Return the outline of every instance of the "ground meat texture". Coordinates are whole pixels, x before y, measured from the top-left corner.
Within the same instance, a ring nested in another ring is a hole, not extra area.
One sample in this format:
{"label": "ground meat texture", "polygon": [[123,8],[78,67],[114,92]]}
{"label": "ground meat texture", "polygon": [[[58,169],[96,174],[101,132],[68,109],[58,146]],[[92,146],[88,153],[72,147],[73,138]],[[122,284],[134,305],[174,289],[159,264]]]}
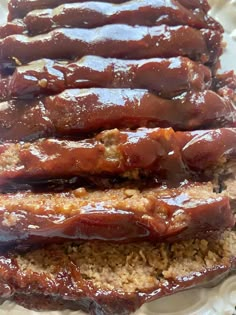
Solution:
{"label": "ground meat texture", "polygon": [[0,81],[0,99],[4,100],[12,98],[24,98],[46,94],[53,94],[61,92],[68,88],[89,88],[93,87],[112,88],[134,88],[145,89],[152,91],[165,98],[171,98],[188,91],[200,91],[211,87],[211,79],[212,75],[210,69],[187,58],[182,57],[170,58],[166,59],[162,58],[158,58],[143,60],[124,60],[91,56],[87,56],[75,62],[58,62],[46,59],[36,61],[24,66],[17,67],[13,75]]}
{"label": "ground meat texture", "polygon": [[80,58],[90,54],[105,57],[128,59],[141,59],[157,57],[168,57],[185,56],[195,60],[210,64],[214,64],[222,52],[221,42],[222,36],[221,32],[204,29],[199,30],[186,26],[180,26],[172,27],[165,25],[150,27],[140,26],[139,28],[121,24],[113,24],[94,29],[64,28],[54,30],[46,34],[33,37],[29,37],[24,35],[13,35],[0,40],[0,59],[2,63],[10,58],[16,59],[19,64],[24,64],[34,60],[43,58],[56,59],[68,59]]}
{"label": "ground meat texture", "polygon": [[[228,197],[229,195],[229,197],[231,201],[231,206],[234,212],[236,212],[236,180],[235,175],[233,177],[232,175],[224,181],[225,192]],[[235,172],[233,173],[236,174]]]}
{"label": "ground meat texture", "polygon": [[60,245],[52,245],[41,249],[28,251],[24,254],[10,253],[2,254],[0,260],[1,295],[5,299],[12,299],[26,307],[36,309],[60,309],[64,307],[75,309],[82,309],[92,314],[107,314],[126,315],[134,311],[145,302],[183,290],[227,274],[231,270],[235,268],[236,242],[235,232],[227,232],[217,240],[196,239],[175,243],[171,245],[167,244],[133,243],[122,245],[113,244],[102,242],[67,243]]}
{"label": "ground meat texture", "polygon": [[0,146],[0,172],[2,183],[6,180],[13,179],[42,179],[63,178],[75,176],[120,176],[132,179],[140,179],[140,176],[149,177],[157,176],[157,178],[167,180],[180,180],[198,178],[203,181],[207,175],[211,180],[214,176],[214,171],[218,169],[224,169],[229,161],[235,161],[236,149],[236,130],[232,128],[226,128],[211,130],[203,130],[188,132],[175,132],[170,128],[165,129],[155,128],[141,128],[134,131],[120,131],[116,129],[104,131],[93,138],[78,141],[51,139],[43,139],[30,143],[5,143]]}
{"label": "ground meat texture", "polygon": [[215,186],[215,191],[219,192],[223,192],[224,194],[230,198],[231,206],[232,210],[236,213],[236,162],[234,161],[230,161],[232,162],[228,162],[226,167],[218,173],[221,174],[215,178],[213,182]]}
{"label": "ground meat texture", "polygon": [[156,187],[141,189],[135,186],[102,190],[87,190],[82,187],[75,190],[59,193],[43,193],[23,192],[0,195],[1,210],[0,215],[0,242],[3,247],[18,244],[25,246],[45,242],[54,242],[65,239],[81,239],[88,240],[95,239],[125,242],[145,240],[154,241],[167,241],[171,242],[199,236],[203,237],[213,232],[217,233],[234,226],[234,217],[229,205],[229,197],[214,193],[212,184],[195,184],[182,185],[178,188]]}

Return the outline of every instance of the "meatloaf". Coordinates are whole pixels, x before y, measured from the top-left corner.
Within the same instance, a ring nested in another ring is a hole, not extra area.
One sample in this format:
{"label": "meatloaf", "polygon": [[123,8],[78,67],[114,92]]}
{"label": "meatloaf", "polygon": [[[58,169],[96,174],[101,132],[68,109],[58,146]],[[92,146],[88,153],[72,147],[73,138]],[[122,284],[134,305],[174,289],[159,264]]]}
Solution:
{"label": "meatloaf", "polygon": [[0,174],[3,185],[5,180],[14,179],[45,179],[95,175],[104,176],[119,176],[132,179],[155,176],[162,180],[179,180],[190,179],[199,177],[203,179],[207,176],[212,180],[215,171],[223,172],[229,162],[235,161],[236,147],[236,128],[227,128],[187,132],[175,132],[170,128],[165,129],[157,128],[141,128],[134,131],[120,131],[116,129],[104,131],[93,138],[78,141],[51,139],[41,139],[31,143],[5,143],[0,146]]}
{"label": "meatloaf", "polygon": [[[166,241],[170,242],[197,237],[204,237],[213,234],[234,226],[234,218],[226,192],[217,194],[213,192],[214,188],[211,183],[188,183],[176,188],[167,188],[166,186],[146,188],[139,188],[127,185],[123,188],[117,188],[101,190],[93,190],[82,187],[72,191],[45,193],[22,192],[0,195],[0,243],[6,247],[17,243],[24,247],[28,244],[33,244],[41,242],[56,242],[68,239],[82,239],[86,240],[99,239],[122,242],[127,242],[144,240],[155,241]],[[233,197],[229,191],[229,197]]]}
{"label": "meatloaf", "polygon": [[0,301],[11,300],[29,309],[42,310],[80,309],[94,315],[127,315],[139,308],[143,303],[193,287],[221,280],[234,270],[236,265],[236,235],[234,230],[236,202],[236,109],[235,104],[236,76],[231,72],[218,74],[223,47],[223,27],[208,15],[209,7],[207,0],[133,0],[129,1],[115,0],[94,1],[72,0],[9,0],[9,14],[7,24],[0,27],[0,281]]}
{"label": "meatloaf", "polygon": [[11,299],[27,308],[36,310],[69,308],[74,310],[81,309],[91,314],[116,315],[127,315],[134,311],[144,303],[183,290],[208,282],[212,279],[226,277],[235,267],[236,243],[236,232],[226,232],[218,239],[191,239],[187,241],[170,244],[132,243],[121,245],[105,242],[74,242],[47,246],[42,249],[32,250],[21,254],[14,252],[3,253],[0,257],[0,291],[3,299]]}

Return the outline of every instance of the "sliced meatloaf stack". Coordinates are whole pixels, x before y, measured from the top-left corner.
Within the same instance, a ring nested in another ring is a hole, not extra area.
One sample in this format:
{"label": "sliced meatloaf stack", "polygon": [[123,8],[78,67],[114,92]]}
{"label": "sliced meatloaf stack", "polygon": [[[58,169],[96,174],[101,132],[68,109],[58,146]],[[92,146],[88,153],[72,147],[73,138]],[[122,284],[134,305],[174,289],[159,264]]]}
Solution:
{"label": "sliced meatloaf stack", "polygon": [[8,22],[0,28],[0,289],[1,301],[12,300],[28,309],[43,310],[80,309],[93,315],[127,315],[139,308],[143,303],[199,285],[222,279],[236,268],[236,234],[234,230],[236,190],[236,108],[235,101],[236,79],[233,72],[219,73],[221,55],[223,51],[223,27],[208,15],[209,6],[206,0],[133,0],[129,1],[23,0],[10,0]]}

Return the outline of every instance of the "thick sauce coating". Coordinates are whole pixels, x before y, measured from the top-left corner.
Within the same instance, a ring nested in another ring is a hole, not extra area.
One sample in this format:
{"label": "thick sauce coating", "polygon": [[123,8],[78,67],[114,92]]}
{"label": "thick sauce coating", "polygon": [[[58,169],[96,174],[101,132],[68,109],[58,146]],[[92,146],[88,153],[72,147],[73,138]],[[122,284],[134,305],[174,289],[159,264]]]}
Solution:
{"label": "thick sauce coating", "polygon": [[60,193],[39,193],[25,192],[14,194],[6,194],[0,195],[1,208],[0,213],[0,243],[5,246],[17,242],[26,245],[44,241],[51,242],[66,239],[99,239],[123,242],[146,240],[151,241],[174,241],[187,239],[191,237],[204,236],[213,231],[222,231],[234,225],[235,221],[230,207],[228,198],[222,195],[213,193],[213,186],[209,184],[191,184],[168,190],[165,186],[158,188],[154,187],[149,189],[140,190],[132,187],[91,191],[81,188],[73,191]]}
{"label": "thick sauce coating", "polygon": [[[0,289],[2,299],[12,299],[18,303],[30,309],[44,310],[70,308],[74,310],[81,309],[91,314],[97,315],[101,314],[106,315],[128,315],[146,302],[187,289],[197,285],[208,283],[213,279],[220,280],[235,268],[235,258],[236,254],[235,241],[235,232],[224,233],[221,240],[191,239],[185,242],[171,244],[153,244],[147,243],[120,245],[102,242],[72,243],[48,246],[43,249],[29,251],[25,254],[9,253],[1,254],[0,261]],[[115,282],[122,283],[117,290]]]}
{"label": "thick sauce coating", "polygon": [[[71,3],[89,1],[87,0],[10,0],[9,3],[8,10],[9,8],[9,20],[11,20],[15,18],[24,17],[27,13],[36,9],[53,8],[65,3]],[[206,12],[210,9],[209,5],[207,1],[208,0],[177,0],[175,6],[179,3],[187,8],[192,9],[200,9]],[[99,0],[97,1],[112,3],[119,3],[126,2],[123,0]]]}
{"label": "thick sauce coating", "polygon": [[204,63],[214,64],[217,60],[222,51],[221,43],[222,35],[220,32],[207,29],[198,30],[187,26],[180,26],[172,27],[164,25],[153,27],[146,27],[144,26],[136,27],[120,24],[113,24],[94,29],[64,28],[54,30],[46,34],[33,37],[29,37],[24,35],[13,35],[0,40],[0,59],[2,62],[11,58],[15,59],[19,63],[27,63],[31,61],[43,58],[58,59],[71,59],[80,58],[90,54],[105,57],[118,58],[125,59],[141,59],[159,57],[164,57],[187,56],[194,60],[200,61]]}
{"label": "thick sauce coating", "polygon": [[118,128],[161,127],[172,127],[176,130],[193,130],[199,128],[204,128],[224,126],[236,126],[236,112],[234,103],[228,98],[223,98],[211,91],[191,93],[175,99],[170,100],[162,98],[145,90],[115,89],[107,89],[93,88],[91,89],[75,89],[67,90],[60,94],[36,100],[13,100],[0,103],[1,114],[0,127],[0,140],[5,141],[32,141],[42,137],[44,138],[53,137],[71,137],[79,139],[87,136],[92,133],[107,129]]}
{"label": "thick sauce coating", "polygon": [[0,148],[0,174],[2,179],[15,179],[19,178],[38,179],[45,179],[78,176],[101,175],[123,176],[133,179],[138,179],[139,175],[151,177],[155,175],[163,179],[181,180],[192,177],[194,173],[198,175],[207,171],[212,178],[214,170],[224,168],[226,163],[230,159],[235,159],[236,151],[236,129],[230,128],[201,131],[185,132],[174,132],[172,128],[166,129],[155,128],[153,129],[141,128],[135,131],[120,131],[116,129],[102,132],[93,138],[77,141],[50,139],[42,139],[32,143],[2,144]]}
{"label": "thick sauce coating", "polygon": [[63,61],[59,62],[48,59],[44,59],[29,63],[28,65],[17,67],[13,75],[0,81],[0,99],[19,98],[26,98],[46,94],[53,94],[61,92],[68,88],[88,88],[92,87],[113,88],[132,88],[145,89],[152,91],[165,98],[171,98],[190,90],[195,91],[199,91],[210,88],[212,81],[212,74],[210,69],[185,57],[166,58],[158,58],[139,60],[126,60],[110,58],[104,58],[96,56],[86,56],[74,62],[69,62]]}
{"label": "thick sauce coating", "polygon": [[215,21],[200,11],[193,12],[187,9],[175,1],[157,0],[141,0],[139,1],[134,0],[120,4],[115,4],[100,2],[88,2],[82,3],[64,4],[54,9],[46,9],[30,12],[24,19],[26,26],[26,30],[32,35],[48,32],[55,28],[66,27],[92,28],[110,24],[120,24],[150,26],[154,26],[164,24],[171,26],[180,25],[187,25],[198,29],[205,28],[212,28],[223,32],[222,27]]}
{"label": "thick sauce coating", "polygon": [[0,39],[4,38],[11,35],[18,34],[23,34],[25,31],[25,25],[23,21],[19,20],[14,20],[16,21],[8,22],[7,24],[3,25],[0,26]]}

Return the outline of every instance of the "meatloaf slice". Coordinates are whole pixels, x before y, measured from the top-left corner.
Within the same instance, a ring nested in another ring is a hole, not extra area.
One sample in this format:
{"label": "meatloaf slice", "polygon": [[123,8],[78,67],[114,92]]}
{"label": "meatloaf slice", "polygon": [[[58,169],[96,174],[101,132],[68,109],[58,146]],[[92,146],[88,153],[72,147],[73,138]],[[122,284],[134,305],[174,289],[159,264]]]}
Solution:
{"label": "meatloaf slice", "polygon": [[229,161],[235,161],[236,149],[236,128],[226,128],[210,130],[203,130],[188,132],[175,132],[170,128],[165,129],[155,128],[141,128],[134,131],[120,131],[116,129],[105,131],[92,138],[76,141],[52,139],[41,139],[31,143],[5,143],[0,146],[0,168],[1,184],[4,184],[4,180],[31,179],[31,180],[40,179],[65,178],[76,176],[110,176],[115,177],[120,176],[124,178],[137,179],[141,177],[149,178],[154,176],[162,180],[180,180],[196,178],[200,177],[201,181],[207,177],[210,181],[214,176],[215,171],[219,172],[224,169]]}
{"label": "meatloaf slice", "polygon": [[80,58],[90,54],[105,57],[128,59],[140,59],[162,57],[166,58],[180,56],[184,56],[204,63],[215,64],[222,52],[222,33],[218,31],[203,29],[199,30],[188,26],[176,26],[172,27],[163,24],[159,26],[151,27],[142,26],[138,27],[121,24],[114,24],[92,29],[72,28],[62,28],[56,29],[46,34],[30,37],[23,35],[12,35],[0,40],[0,58],[1,62],[11,59],[17,61],[17,64],[24,64],[35,60],[44,58],[55,59],[71,59]]}
{"label": "meatloaf slice", "polygon": [[[66,3],[73,3],[86,1],[87,2],[89,0],[10,0],[9,3],[8,10],[9,8],[9,20],[11,20],[17,17],[23,17],[29,12],[34,10],[39,9],[53,8]],[[179,3],[185,7],[191,9],[195,10],[193,9],[203,10],[203,12],[207,12],[210,8],[208,3],[207,0],[190,0],[192,1],[184,0],[179,0],[177,1],[172,1],[173,5],[177,6],[180,4]],[[98,0],[102,2],[115,3],[121,3],[126,1],[124,0]]]}
{"label": "meatloaf slice", "polygon": [[31,309],[60,309],[64,308],[81,309],[93,315],[126,315],[134,311],[145,302],[202,284],[210,280],[225,276],[235,267],[236,245],[236,232],[225,232],[220,239],[191,239],[187,241],[171,244],[132,243],[120,245],[97,241],[80,243],[76,242],[49,246],[42,249],[32,250],[22,254],[12,253],[3,253],[0,258],[0,291],[3,299],[11,299],[24,306]]}
{"label": "meatloaf slice", "polygon": [[208,18],[201,10],[193,12],[187,9],[174,0],[167,1],[161,0],[138,0],[140,1],[133,0],[119,4],[99,2],[95,2],[64,4],[53,9],[44,9],[38,10],[28,13],[24,20],[26,28],[30,35],[36,35],[41,33],[45,33],[53,29],[63,27],[71,27],[92,28],[110,24],[120,24],[148,26],[154,26],[164,24],[172,26],[181,25],[187,25],[198,29],[205,28],[221,29],[217,22],[213,23],[209,23]]}
{"label": "meatloaf slice", "polygon": [[51,242],[66,239],[100,239],[113,241],[126,242],[142,240],[159,241],[165,240],[171,242],[199,236],[204,237],[212,232],[217,233],[234,226],[234,218],[229,205],[229,197],[214,193],[212,184],[195,184],[184,184],[178,188],[157,187],[142,189],[132,186],[102,190],[88,190],[81,188],[71,191],[59,193],[44,193],[22,192],[0,195],[0,244],[6,246],[17,243],[24,246],[42,241]]}
{"label": "meatloaf slice", "polygon": [[212,74],[210,69],[185,57],[165,58],[158,58],[139,60],[126,60],[110,58],[104,58],[96,56],[86,56],[74,62],[60,61],[55,61],[47,59],[37,60],[26,65],[17,67],[13,75],[1,80],[0,85],[0,99],[4,100],[12,98],[29,98],[29,96],[34,96],[52,94],[63,92],[65,89],[78,88],[129,88],[146,89],[157,94],[162,97],[169,98],[179,95],[188,91],[203,91],[211,87],[211,80]]}
{"label": "meatloaf slice", "polygon": [[236,108],[233,102],[226,97],[221,97],[212,91],[189,93],[180,98],[170,100],[162,98],[145,90],[90,88],[92,89],[75,89],[67,90],[57,95],[39,99],[19,100],[11,100],[0,103],[1,114],[0,127],[0,140],[12,142],[21,141],[33,141],[40,138],[57,137],[71,137],[80,139],[91,136],[95,132],[108,129],[117,128],[158,127],[171,127],[177,130],[190,130],[220,127],[236,127]]}

